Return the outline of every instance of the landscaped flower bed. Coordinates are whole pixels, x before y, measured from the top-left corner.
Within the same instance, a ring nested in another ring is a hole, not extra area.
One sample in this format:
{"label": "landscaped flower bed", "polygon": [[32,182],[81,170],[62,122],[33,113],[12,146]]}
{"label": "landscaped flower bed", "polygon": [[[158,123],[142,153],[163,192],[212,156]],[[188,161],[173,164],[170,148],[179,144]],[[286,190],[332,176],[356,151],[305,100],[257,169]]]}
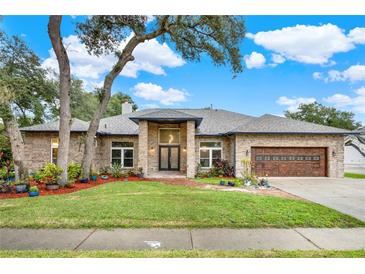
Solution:
{"label": "landscaped flower bed", "polygon": [[[89,183],[84,183],[76,182],[70,187],[63,187],[56,190],[47,190],[45,183],[38,183],[34,180],[35,181],[30,182],[30,186],[37,186],[39,190],[39,196],[52,195],[57,195],[70,193],[100,185],[117,181],[124,181],[124,178],[114,178],[110,176],[107,180],[101,179],[99,176],[96,181],[89,180]],[[0,193],[0,199],[29,197],[28,192],[22,193],[16,193],[15,190],[10,193]],[[142,179],[136,176],[131,176],[126,179],[129,181],[149,181],[146,179]]]}

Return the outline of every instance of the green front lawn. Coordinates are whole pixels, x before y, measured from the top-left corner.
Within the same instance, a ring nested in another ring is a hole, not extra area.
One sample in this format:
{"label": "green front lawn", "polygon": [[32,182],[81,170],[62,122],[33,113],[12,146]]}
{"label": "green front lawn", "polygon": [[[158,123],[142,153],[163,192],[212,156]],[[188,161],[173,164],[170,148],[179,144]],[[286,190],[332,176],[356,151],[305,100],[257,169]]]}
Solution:
{"label": "green front lawn", "polygon": [[193,250],[153,250],[119,251],[58,251],[54,250],[48,251],[34,251],[30,250],[18,251],[11,250],[5,251],[0,251],[0,257],[3,258],[365,258],[365,250],[350,250],[346,251],[326,250],[304,251],[305,250],[289,251],[274,250],[266,251],[241,251],[229,250],[225,251]]}
{"label": "green front lawn", "polygon": [[349,178],[364,179],[365,179],[365,174],[348,173],[347,174],[347,171],[344,175],[344,177]]}
{"label": "green front lawn", "polygon": [[228,178],[230,179],[224,178],[215,177],[212,177],[208,178],[196,178],[193,180],[199,183],[211,184],[215,185],[219,185],[220,181],[225,181],[225,185],[227,185],[228,181],[235,182],[236,185],[234,186],[242,186],[242,179],[234,178]]}
{"label": "green front lawn", "polygon": [[182,186],[174,186],[156,182],[118,182],[111,183],[69,194],[38,197],[0,200],[0,227],[27,228],[104,228],[127,227],[222,227],[244,228],[275,227],[279,228],[300,227],[354,227],[365,226],[365,223],[352,217],[320,205],[305,201],[276,197],[234,192],[227,192]]}

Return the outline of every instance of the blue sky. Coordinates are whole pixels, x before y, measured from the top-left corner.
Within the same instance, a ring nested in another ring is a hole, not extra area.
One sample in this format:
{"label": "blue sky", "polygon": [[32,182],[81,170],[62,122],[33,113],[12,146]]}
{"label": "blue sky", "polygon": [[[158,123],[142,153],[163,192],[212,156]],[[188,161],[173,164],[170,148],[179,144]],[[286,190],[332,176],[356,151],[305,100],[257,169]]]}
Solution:
{"label": "blue sky", "polygon": [[[128,65],[124,73],[118,77],[113,87],[113,91],[121,91],[131,95],[140,108],[153,107],[183,107],[192,108],[205,107],[212,104],[214,108],[221,108],[256,116],[268,113],[280,115],[287,109],[294,110],[300,102],[311,102],[315,100],[323,104],[355,112],[357,120],[365,124],[365,16],[245,16],[247,35],[241,46],[245,70],[234,79],[228,67],[215,67],[206,56],[198,63],[185,62],[174,49],[173,45],[163,45],[158,39],[142,46],[135,52],[136,62]],[[86,88],[90,90],[100,84],[108,68],[112,66],[114,56],[99,58],[88,56],[74,32],[75,23],[83,17],[63,16],[62,33],[68,48],[74,74],[85,81]],[[1,28],[7,33],[21,36],[41,58],[45,66],[55,68],[56,64],[47,33],[47,16],[5,16],[0,24]]]}

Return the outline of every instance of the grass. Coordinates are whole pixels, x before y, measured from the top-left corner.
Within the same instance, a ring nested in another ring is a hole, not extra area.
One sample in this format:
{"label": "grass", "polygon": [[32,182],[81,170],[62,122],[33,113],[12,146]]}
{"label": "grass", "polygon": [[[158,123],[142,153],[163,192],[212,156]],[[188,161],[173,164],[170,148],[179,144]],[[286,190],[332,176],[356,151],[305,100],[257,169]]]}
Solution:
{"label": "grass", "polygon": [[17,228],[111,228],[122,227],[126,228],[151,227],[216,227],[253,228],[274,227],[279,228],[302,227],[354,227],[365,226],[364,222],[321,205],[305,201],[278,197],[249,194],[245,193],[216,191],[184,186],[174,186],[156,182],[118,182],[111,183],[69,194],[38,197],[0,200],[0,227]]}
{"label": "grass", "polygon": [[220,181],[225,181],[225,184],[226,186],[228,181],[235,182],[237,187],[242,185],[242,179],[234,178],[226,179],[228,178],[210,177],[208,178],[196,178],[193,180],[199,183],[202,183],[215,185],[219,185]]}
{"label": "grass", "polygon": [[365,174],[361,174],[351,173],[346,172],[344,175],[344,177],[349,178],[361,179],[365,179]]}
{"label": "grass", "polygon": [[303,251],[304,250],[290,251],[273,250],[267,251],[237,251],[233,250],[221,251],[195,250],[162,250],[116,251],[58,251],[54,250],[40,251],[25,250],[23,251],[5,250],[0,250],[0,257],[3,258],[365,258],[365,250],[349,250],[345,251],[327,250]]}

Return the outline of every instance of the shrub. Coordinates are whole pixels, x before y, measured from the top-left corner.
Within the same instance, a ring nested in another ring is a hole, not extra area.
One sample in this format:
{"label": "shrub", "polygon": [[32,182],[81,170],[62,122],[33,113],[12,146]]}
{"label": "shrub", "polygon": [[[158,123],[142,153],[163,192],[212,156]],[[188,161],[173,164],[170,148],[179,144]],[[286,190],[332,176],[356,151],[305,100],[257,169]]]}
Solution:
{"label": "shrub", "polygon": [[41,174],[44,179],[46,184],[51,184],[55,183],[61,178],[60,175],[61,175],[63,170],[59,167],[56,165],[52,163],[47,163],[44,167]]}
{"label": "shrub", "polygon": [[70,163],[68,166],[68,181],[71,182],[77,181],[76,180],[79,176],[80,178],[81,172],[81,165],[77,163]]}
{"label": "shrub", "polygon": [[228,161],[227,160],[217,159],[213,161],[213,166],[210,171],[210,176],[212,177],[221,176],[234,177],[234,170],[233,166],[230,166]]}
{"label": "shrub", "polygon": [[37,182],[41,182],[43,180],[43,176],[42,171],[36,171],[33,175],[34,180]]}
{"label": "shrub", "polygon": [[110,173],[110,167],[106,166],[107,167],[102,167],[100,170],[100,174],[101,174],[104,175],[102,174],[106,175]]}
{"label": "shrub", "polygon": [[202,171],[202,168],[200,163],[199,162],[196,166],[196,174],[195,176],[199,178],[203,178],[208,177],[209,174],[206,172]]}
{"label": "shrub", "polygon": [[29,188],[29,192],[39,192],[39,190],[37,186],[32,186]]}
{"label": "shrub", "polygon": [[111,171],[112,175],[114,178],[118,178],[122,177],[122,174],[121,165],[117,163],[114,163],[112,166]]}
{"label": "shrub", "polygon": [[19,181],[14,182],[14,185],[23,185],[28,183],[26,182],[21,180],[17,180]]}
{"label": "shrub", "polygon": [[2,167],[4,168],[0,168],[0,181],[1,179],[6,180],[8,176],[8,171],[7,173],[6,167]]}

